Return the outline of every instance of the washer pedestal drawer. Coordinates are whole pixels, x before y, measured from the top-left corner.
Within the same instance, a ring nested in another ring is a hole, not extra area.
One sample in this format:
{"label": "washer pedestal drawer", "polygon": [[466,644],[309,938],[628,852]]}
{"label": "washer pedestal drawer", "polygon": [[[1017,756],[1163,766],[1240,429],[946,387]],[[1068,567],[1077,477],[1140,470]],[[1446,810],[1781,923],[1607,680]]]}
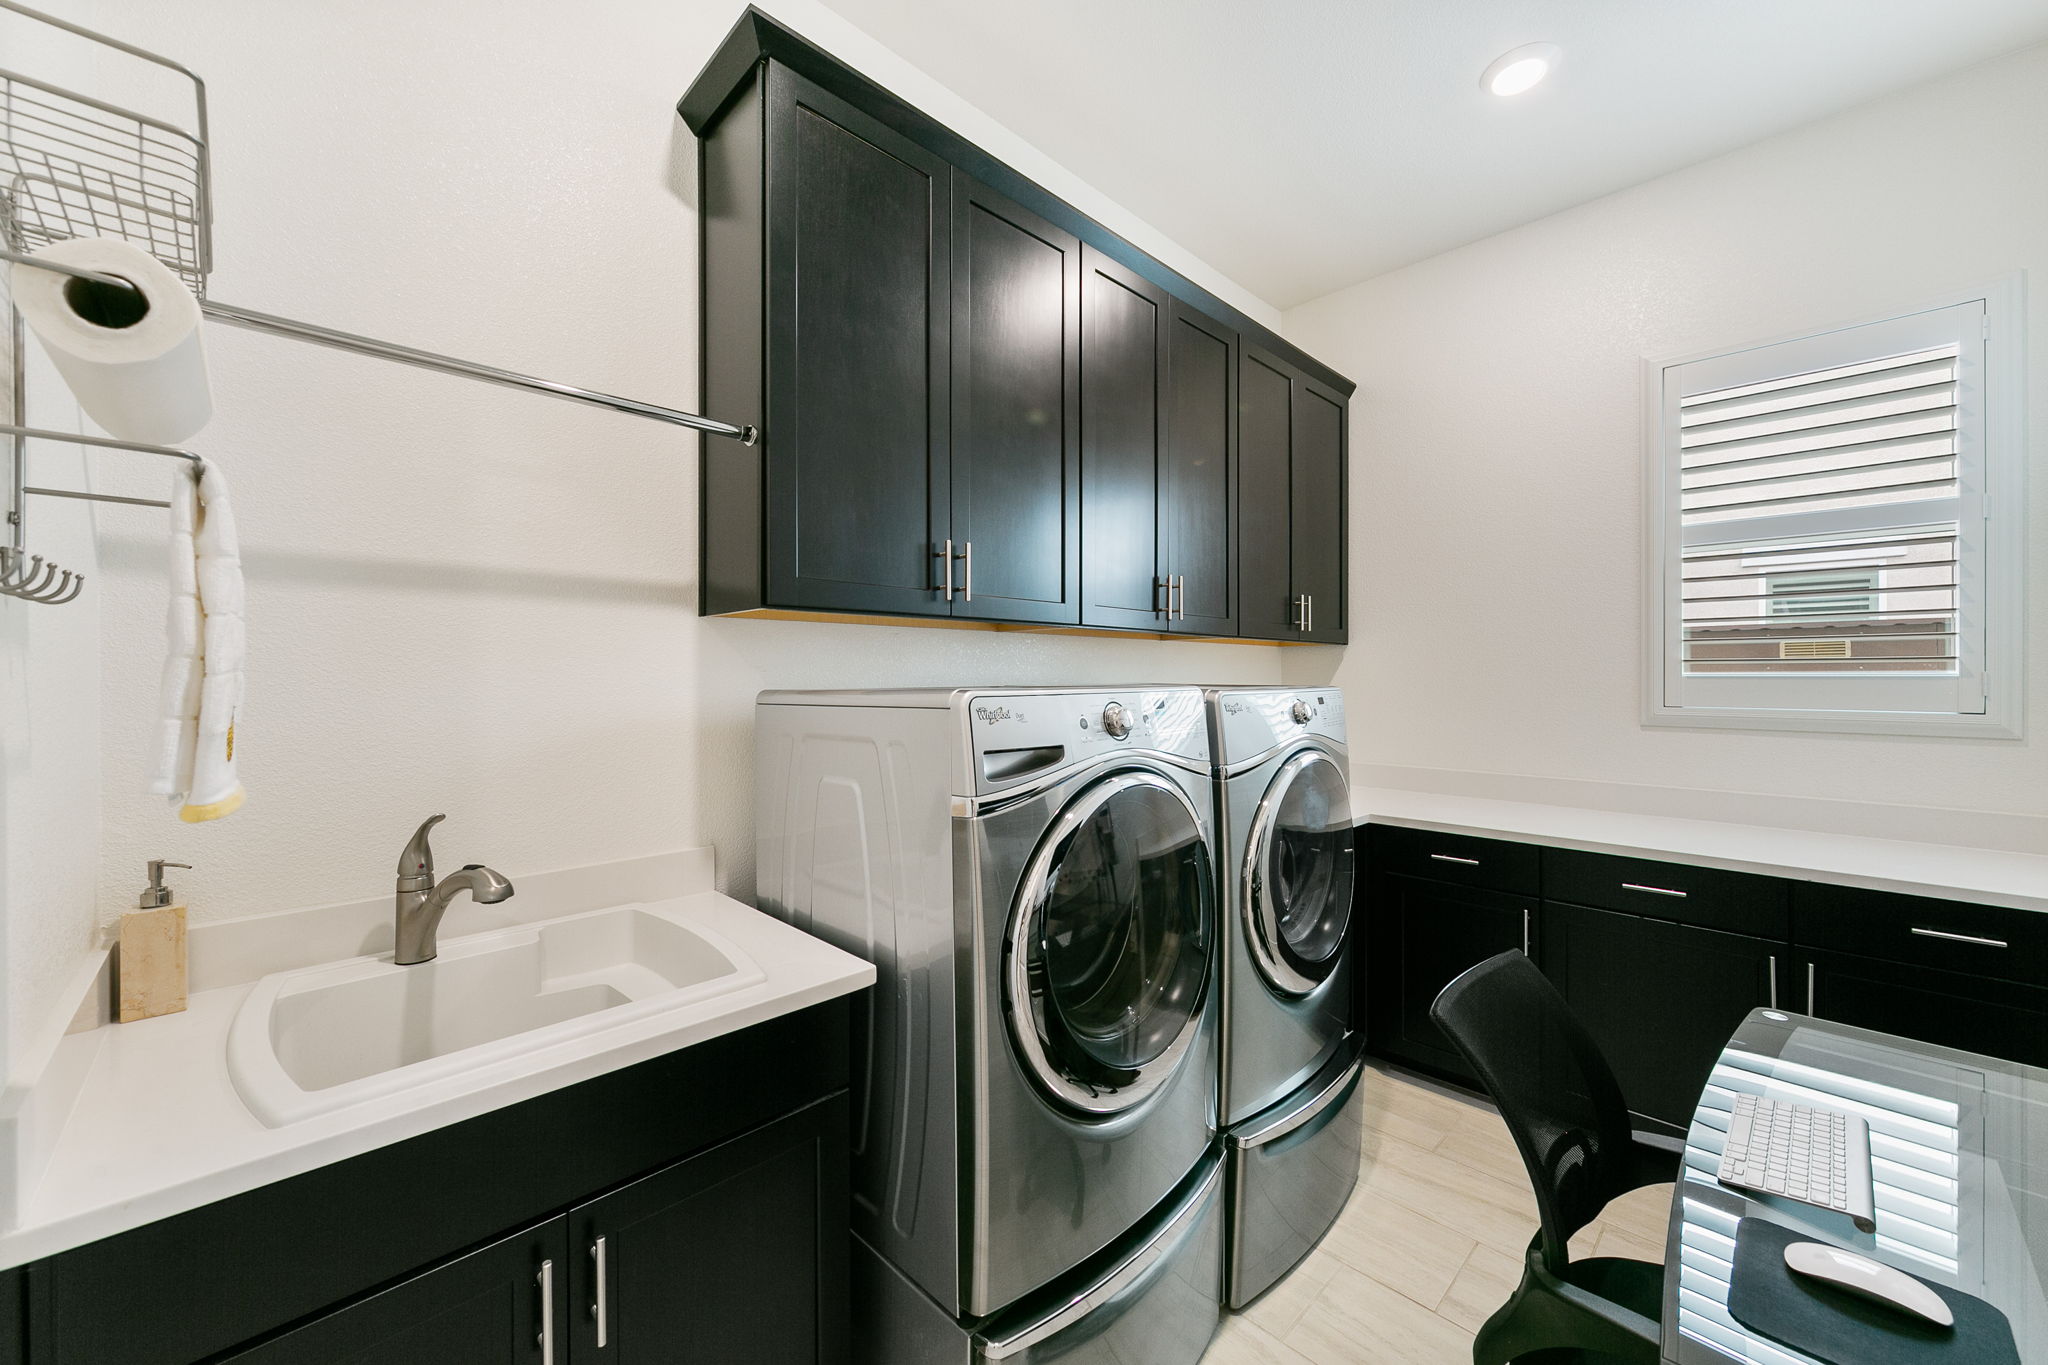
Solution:
{"label": "washer pedestal drawer", "polygon": [[1294,1095],[1235,1128],[1226,1139],[1226,1194],[1229,1216],[1225,1271],[1226,1301],[1231,1309],[1241,1309],[1267,1291],[1313,1249],[1339,1215],[1357,1181],[1362,1146],[1364,1057],[1355,1038]]}

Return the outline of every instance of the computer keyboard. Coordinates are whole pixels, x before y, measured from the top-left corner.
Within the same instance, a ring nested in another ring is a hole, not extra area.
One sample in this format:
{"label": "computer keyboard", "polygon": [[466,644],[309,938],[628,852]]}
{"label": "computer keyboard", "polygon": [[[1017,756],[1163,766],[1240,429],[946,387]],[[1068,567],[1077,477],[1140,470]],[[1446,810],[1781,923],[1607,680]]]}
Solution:
{"label": "computer keyboard", "polygon": [[1745,1190],[1772,1194],[1848,1214],[1863,1231],[1875,1230],[1868,1126],[1863,1117],[1745,1094],[1736,1099],[1717,1176],[1722,1183]]}

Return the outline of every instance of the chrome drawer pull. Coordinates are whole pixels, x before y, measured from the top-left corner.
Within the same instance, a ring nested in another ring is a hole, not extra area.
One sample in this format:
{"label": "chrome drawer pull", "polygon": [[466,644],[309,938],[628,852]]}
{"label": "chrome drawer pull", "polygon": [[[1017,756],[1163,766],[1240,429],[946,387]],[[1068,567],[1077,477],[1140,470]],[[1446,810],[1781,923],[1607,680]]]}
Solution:
{"label": "chrome drawer pull", "polygon": [[1817,1012],[1815,982],[1816,967],[1810,960],[1807,964],[1806,975],[1807,1014],[1816,1018],[1820,1018]]}
{"label": "chrome drawer pull", "polygon": [[538,1337],[543,1365],[554,1365],[555,1356],[554,1349],[553,1261],[548,1259],[542,1261],[537,1277],[540,1289],[541,1330]]}
{"label": "chrome drawer pull", "polygon": [[2004,949],[2010,946],[2007,941],[1915,926],[1909,931],[1915,935],[1981,946]]}
{"label": "chrome drawer pull", "polygon": [[1777,957],[1771,954],[1768,958],[1768,1007],[1775,1010],[1778,1006],[1777,971]]}
{"label": "chrome drawer pull", "polygon": [[591,1249],[591,1255],[594,1262],[595,1296],[591,1311],[596,1324],[596,1344],[599,1349],[605,1349],[608,1343],[607,1242],[606,1237],[598,1236]]}
{"label": "chrome drawer pull", "polygon": [[1441,861],[1455,864],[1476,866],[1480,863],[1479,859],[1438,853],[1432,853],[1428,855],[1431,860]]}
{"label": "chrome drawer pull", "polygon": [[1522,954],[1526,957],[1531,957],[1531,911],[1525,906],[1522,910]]}
{"label": "chrome drawer pull", "polygon": [[1689,895],[1687,891],[1633,883],[1622,883],[1622,888],[1630,890],[1679,898],[1685,898]]}

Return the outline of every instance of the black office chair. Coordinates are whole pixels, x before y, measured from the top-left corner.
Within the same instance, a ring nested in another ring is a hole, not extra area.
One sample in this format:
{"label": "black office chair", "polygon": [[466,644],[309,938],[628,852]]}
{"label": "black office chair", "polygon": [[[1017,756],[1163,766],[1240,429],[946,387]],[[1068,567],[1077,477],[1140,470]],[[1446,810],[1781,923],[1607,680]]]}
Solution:
{"label": "black office chair", "polygon": [[1463,1055],[1498,1106],[1530,1173],[1542,1224],[1528,1248],[1521,1282],[1510,1300],[1479,1329],[1473,1349],[1474,1365],[1523,1361],[1554,1365],[1658,1361],[1663,1268],[1646,1262],[1600,1257],[1571,1261],[1567,1242],[1621,1193],[1677,1178],[1684,1144],[1675,1139],[1631,1131],[1629,1113],[1610,1068],[1559,992],[1523,953],[1509,950],[1474,966],[1444,987],[1429,1013]]}

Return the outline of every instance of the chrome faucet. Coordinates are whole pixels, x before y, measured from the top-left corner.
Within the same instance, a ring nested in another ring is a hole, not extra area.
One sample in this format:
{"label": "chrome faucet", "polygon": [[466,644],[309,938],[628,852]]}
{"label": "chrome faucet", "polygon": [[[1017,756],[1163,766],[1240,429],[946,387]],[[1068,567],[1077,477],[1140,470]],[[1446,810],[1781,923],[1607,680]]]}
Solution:
{"label": "chrome faucet", "polygon": [[395,964],[416,965],[437,957],[437,928],[451,898],[466,889],[478,903],[489,904],[505,901],[515,893],[511,882],[495,871],[480,864],[470,864],[436,883],[429,835],[432,827],[447,817],[439,813],[422,823],[402,852],[397,869],[395,905]]}

